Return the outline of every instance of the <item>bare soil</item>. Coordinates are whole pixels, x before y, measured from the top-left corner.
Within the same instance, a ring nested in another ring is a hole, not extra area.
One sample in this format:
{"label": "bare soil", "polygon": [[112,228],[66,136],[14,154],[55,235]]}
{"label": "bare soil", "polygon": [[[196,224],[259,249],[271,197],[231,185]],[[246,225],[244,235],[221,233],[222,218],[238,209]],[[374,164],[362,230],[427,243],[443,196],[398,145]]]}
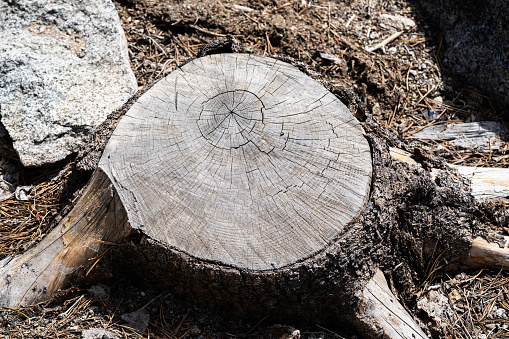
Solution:
{"label": "bare soil", "polygon": [[[432,23],[414,3],[404,0],[349,0],[345,2],[268,0],[247,1],[231,0],[120,0],[115,2],[127,37],[131,63],[141,89],[152,80],[169,73],[188,58],[195,56],[202,46],[217,39],[233,35],[249,53],[288,56],[303,63],[322,77],[336,93],[344,93],[344,89],[352,89],[376,119],[402,137],[411,138],[414,133],[426,126],[455,122],[502,120],[488,97],[478,90],[456,82],[440,62],[444,47],[439,32],[434,29]],[[318,324],[304,328],[297,323],[275,328],[269,314],[264,318],[241,321],[206,312],[191,303],[153,287],[148,287],[136,278],[125,274],[113,275],[102,269],[100,256],[89,285],[76,287],[62,292],[49,302],[18,309],[4,309],[0,314],[0,335],[9,338],[79,338],[84,329],[96,327],[108,329],[124,338],[287,338],[297,328],[304,338],[354,338],[356,333],[346,329],[325,329]],[[469,271],[453,274],[443,271],[446,261],[437,254],[435,262],[423,263],[423,272],[408,272],[418,282],[404,298],[406,305],[431,331],[435,338],[500,338],[509,336],[509,276],[507,272]],[[21,172],[20,182],[32,185],[37,197],[33,202],[22,202],[15,199],[0,202],[0,248],[2,256],[20,252],[35,242],[56,222],[63,206],[76,198],[72,194],[87,178],[72,176],[69,169],[64,169],[57,180],[51,180],[66,164],[58,164],[55,168]],[[424,144],[429,153],[438,152],[449,163],[509,167],[509,143],[499,151],[485,153],[453,146],[443,140]],[[431,290],[443,294],[451,308],[443,318],[443,324],[425,311],[419,301],[426,297],[431,305]],[[151,318],[147,331],[134,331],[120,315],[141,309],[149,311]],[[407,29],[385,28],[381,19],[381,14],[400,15],[414,20],[417,26]],[[396,32],[402,32],[395,40],[371,52],[366,51]],[[89,288],[97,282],[106,283],[106,294],[93,293]],[[3,138],[3,155],[16,163],[15,155],[7,151],[9,140]],[[389,281],[393,288],[397,278],[389,276]],[[507,232],[506,225],[500,225],[499,233]]]}

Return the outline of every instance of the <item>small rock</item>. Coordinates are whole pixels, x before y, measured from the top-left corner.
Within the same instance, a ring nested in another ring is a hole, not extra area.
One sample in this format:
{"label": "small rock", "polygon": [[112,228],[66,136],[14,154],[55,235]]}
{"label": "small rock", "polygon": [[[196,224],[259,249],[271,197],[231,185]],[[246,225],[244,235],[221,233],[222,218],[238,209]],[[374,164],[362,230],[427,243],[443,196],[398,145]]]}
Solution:
{"label": "small rock", "polygon": [[375,116],[379,116],[381,113],[381,109],[379,103],[375,103],[372,108],[372,114]]}
{"label": "small rock", "polygon": [[394,5],[390,5],[392,6],[388,6],[386,9],[387,12],[394,12],[398,10],[398,7]]}
{"label": "small rock", "polygon": [[253,9],[252,8],[240,5],[233,5],[233,7],[237,10],[247,13],[249,13],[255,10]]}
{"label": "small rock", "polygon": [[487,324],[485,325],[488,329],[492,330],[496,329],[496,324]]}
{"label": "small rock", "polygon": [[15,191],[15,197],[17,200],[24,201],[28,201],[30,198],[30,192],[32,188],[32,186],[18,186]]}
{"label": "small rock", "polygon": [[121,319],[127,322],[126,326],[130,327],[137,330],[141,332],[145,332],[148,326],[149,321],[150,319],[150,315],[148,311],[142,308],[130,313],[125,314],[121,315]]}
{"label": "small rock", "polygon": [[83,330],[82,333],[82,339],[120,339],[121,337],[120,335],[115,333],[111,331],[106,330],[97,328],[90,328],[92,329]]}
{"label": "small rock", "polygon": [[271,338],[288,339],[301,339],[301,334],[299,330],[294,328],[294,327],[277,324],[260,330],[248,337],[248,338],[253,339]]}
{"label": "small rock", "polygon": [[439,328],[447,325],[449,320],[455,317],[454,313],[450,306],[448,298],[439,290],[430,290],[426,295],[420,298],[417,302],[417,308],[424,311],[430,318],[434,320],[436,324]]}
{"label": "small rock", "polygon": [[93,297],[104,300],[109,300],[110,296],[110,289],[108,286],[101,284],[91,286],[87,291],[95,296]]}
{"label": "small rock", "polygon": [[392,30],[398,31],[407,30],[415,26],[416,24],[412,19],[399,15],[381,14],[379,18],[379,22],[380,26],[387,29]]}
{"label": "small rock", "polygon": [[18,169],[14,162],[4,157],[0,157],[0,201],[6,200],[12,197],[16,191],[19,174]]}
{"label": "small rock", "polygon": [[427,120],[432,120],[438,118],[440,114],[440,112],[426,108],[423,112],[423,114]]}
{"label": "small rock", "polygon": [[451,291],[448,296],[449,298],[450,303],[453,304],[457,301],[461,299],[461,296],[459,292],[455,289]]}
{"label": "small rock", "polygon": [[201,333],[201,330],[195,325],[193,325],[190,330],[190,331],[192,334],[196,334],[196,335]]}
{"label": "small rock", "polygon": [[341,64],[341,59],[333,55],[325,53],[319,52],[321,58],[330,62],[338,65]]}
{"label": "small rock", "polygon": [[371,39],[376,39],[381,35],[377,32],[371,32],[370,36],[368,37]]}
{"label": "small rock", "polygon": [[506,319],[507,317],[507,312],[506,310],[502,308],[498,308],[495,306],[494,306],[492,311],[497,318],[502,319]]}

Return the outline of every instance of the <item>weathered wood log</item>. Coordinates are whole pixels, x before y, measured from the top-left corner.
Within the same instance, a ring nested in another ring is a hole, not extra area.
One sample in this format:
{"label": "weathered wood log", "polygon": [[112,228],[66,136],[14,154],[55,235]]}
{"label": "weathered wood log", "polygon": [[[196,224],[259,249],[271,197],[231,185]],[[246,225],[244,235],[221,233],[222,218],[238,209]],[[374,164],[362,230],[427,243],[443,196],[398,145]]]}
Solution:
{"label": "weathered wood log", "polygon": [[447,141],[452,144],[467,148],[476,149],[482,152],[489,152],[500,149],[505,144],[504,140],[508,131],[502,123],[493,121],[478,122],[435,125],[427,127],[413,134],[411,138],[416,138],[430,140],[438,140]]}
{"label": "weathered wood log", "polygon": [[[291,65],[271,59],[241,54],[222,54],[195,59],[157,83],[133,104],[117,126],[106,147],[88,187],[75,207],[40,244],[6,264],[0,271],[0,304],[13,307],[47,298],[81,274],[90,266],[90,258],[101,254],[109,243],[119,243],[129,235],[139,235],[142,241],[126,243],[113,249],[121,267],[126,268],[205,305],[220,307],[222,311],[241,316],[277,314],[274,318],[301,323],[350,324],[360,332],[373,337],[384,334],[390,338],[425,337],[423,332],[392,294],[377,267],[403,255],[410,256],[399,271],[409,270],[423,261],[423,250],[430,242],[447,247],[452,256],[467,256],[471,240],[466,227],[456,225],[457,216],[472,226],[478,219],[473,211],[453,207],[470,201],[461,183],[452,182],[445,172],[440,179],[456,187],[437,187],[436,180],[419,168],[409,169],[390,156],[383,128],[369,119],[362,127],[342,103],[322,86]],[[421,222],[424,217],[446,212],[451,216],[440,224],[436,220]],[[436,204],[436,192],[450,205]]]}
{"label": "weathered wood log", "polygon": [[382,271],[378,269],[371,280],[369,280],[364,289],[362,294],[363,298],[362,311],[358,313],[367,316],[365,320],[368,322],[368,328],[374,325],[381,328],[385,338],[399,338],[403,339],[410,338],[428,338],[416,323],[412,317],[403,307],[388,287],[387,282]]}

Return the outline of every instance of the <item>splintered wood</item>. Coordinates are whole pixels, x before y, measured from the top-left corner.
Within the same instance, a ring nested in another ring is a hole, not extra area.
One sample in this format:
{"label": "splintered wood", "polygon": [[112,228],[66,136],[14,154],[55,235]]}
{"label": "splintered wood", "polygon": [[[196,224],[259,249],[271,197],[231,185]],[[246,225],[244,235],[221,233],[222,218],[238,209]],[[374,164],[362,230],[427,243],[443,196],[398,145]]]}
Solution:
{"label": "splintered wood", "polygon": [[192,61],[163,79],[137,101],[118,125],[105,150],[99,166],[111,179],[126,209],[131,226],[142,231],[151,238],[195,257],[245,269],[268,270],[286,266],[308,257],[321,250],[345,232],[349,222],[357,217],[368,198],[371,176],[370,148],[360,125],[342,103],[322,86],[292,66],[276,60],[241,54],[223,54],[209,56]]}

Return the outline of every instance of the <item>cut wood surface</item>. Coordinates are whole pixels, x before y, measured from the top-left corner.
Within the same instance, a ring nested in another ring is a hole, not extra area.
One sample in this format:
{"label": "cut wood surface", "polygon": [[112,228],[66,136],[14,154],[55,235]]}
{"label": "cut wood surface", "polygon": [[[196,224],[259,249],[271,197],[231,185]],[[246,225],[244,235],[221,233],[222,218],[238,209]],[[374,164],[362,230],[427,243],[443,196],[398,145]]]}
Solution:
{"label": "cut wood surface", "polygon": [[243,54],[219,54],[197,59],[170,74],[139,99],[122,119],[112,135],[99,164],[114,184],[125,206],[132,227],[141,230],[151,238],[198,258],[245,269],[266,270],[283,267],[304,259],[325,248],[345,231],[349,222],[356,218],[365,204],[369,193],[371,170],[370,148],[359,123],[339,100],[322,86],[291,65],[272,59]]}
{"label": "cut wood surface", "polygon": [[[285,319],[295,317],[348,323],[367,336],[392,338],[425,337],[420,328],[391,292],[380,270],[372,277],[373,268],[382,261],[386,248],[375,245],[384,240],[378,229],[379,223],[390,229],[395,206],[400,206],[413,190],[409,177],[426,174],[425,169],[413,170],[389,157],[384,142],[371,134],[369,145],[360,124],[340,101],[322,86],[291,65],[273,59],[241,54],[219,54],[193,60],[154,85],[130,107],[111,136],[89,184],[75,207],[45,239],[23,255],[0,263],[0,305],[14,307],[45,299],[92,265],[91,258],[99,258],[108,245],[130,239],[118,248],[124,264],[156,283],[169,284],[195,300],[247,315],[275,312]],[[390,149],[391,156],[419,167],[407,152]],[[458,247],[468,252],[470,240],[468,235],[458,240]],[[426,175],[427,184],[419,187],[434,193],[435,181]],[[379,124],[369,120],[364,127],[377,132]],[[474,201],[467,193],[463,193],[458,201]],[[378,179],[371,183],[372,165],[379,170],[373,172]],[[495,248],[489,256],[501,257]],[[461,193],[468,188],[462,179]],[[483,248],[494,249],[490,243]],[[443,229],[444,223],[434,226]]]}

